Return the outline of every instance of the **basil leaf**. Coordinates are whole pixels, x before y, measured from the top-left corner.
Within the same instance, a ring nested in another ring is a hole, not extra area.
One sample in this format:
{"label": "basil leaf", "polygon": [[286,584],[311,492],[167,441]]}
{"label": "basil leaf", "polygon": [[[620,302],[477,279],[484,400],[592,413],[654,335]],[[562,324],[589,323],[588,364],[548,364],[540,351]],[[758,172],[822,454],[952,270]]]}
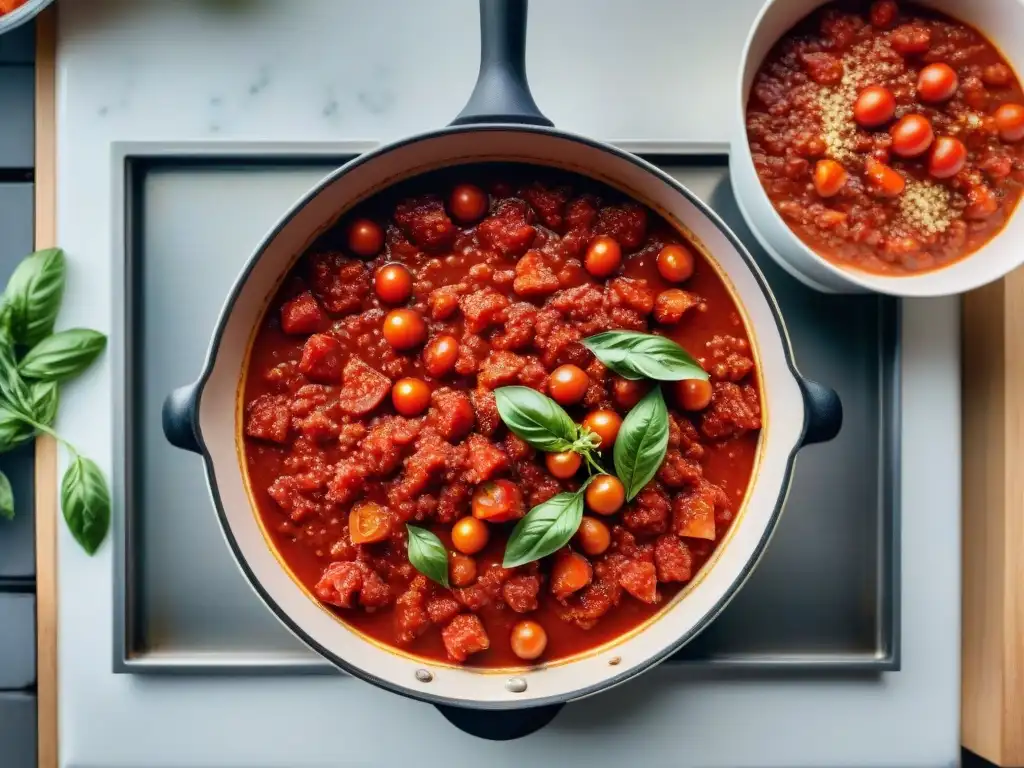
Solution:
{"label": "basil leaf", "polygon": [[448,570],[448,552],[437,536],[426,529],[407,524],[406,526],[408,537],[407,545],[409,561],[419,572],[445,587],[449,587]]}
{"label": "basil leaf", "polygon": [[0,517],[9,520],[14,519],[14,499],[12,486],[6,474],[0,471]]}
{"label": "basil leaf", "polygon": [[35,434],[35,429],[20,418],[7,406],[0,404],[0,452],[5,452],[33,438]]}
{"label": "basil leaf", "polygon": [[632,408],[623,421],[613,448],[613,458],[616,474],[625,487],[627,501],[631,501],[654,476],[663,462],[667,450],[669,431],[667,408],[660,388],[655,387]]}
{"label": "basil leaf", "polygon": [[105,335],[94,330],[77,328],[61,331],[46,337],[28,351],[19,364],[19,370],[23,378],[31,380],[58,381],[65,381],[79,374],[91,365],[104,349],[107,340]]}
{"label": "basil leaf", "polygon": [[508,429],[535,448],[548,452],[562,452],[570,449],[578,435],[578,428],[563,408],[551,399],[533,389],[523,386],[505,386],[494,391],[499,414]]}
{"label": "basil leaf", "polygon": [[72,534],[81,547],[90,555],[95,553],[105,537],[109,527],[111,512],[111,502],[109,490],[102,472],[94,462],[82,456],[76,456],[64,476],[61,488],[61,501],[63,515]]}
{"label": "basil leaf", "polygon": [[590,479],[578,491],[560,493],[531,509],[515,526],[508,540],[503,559],[503,568],[514,568],[552,554],[567,544],[579,527],[584,512],[584,492]]}
{"label": "basil leaf", "polygon": [[19,374],[12,339],[7,332],[0,328],[0,394],[6,402],[7,406],[16,412],[29,416],[32,412],[32,402],[28,387]]}
{"label": "basil leaf", "polygon": [[38,251],[25,258],[17,267],[9,280],[4,293],[4,300],[10,311],[10,328],[14,341],[22,345],[31,347],[52,333],[63,295],[65,279],[65,263],[64,252],[57,247]]}
{"label": "basil leaf", "polygon": [[635,380],[645,378],[661,381],[676,381],[686,379],[709,379],[708,375],[692,356],[676,343],[662,336],[630,331],[610,331],[584,339],[582,343],[606,366],[624,378]]}
{"label": "basil leaf", "polygon": [[47,382],[34,382],[30,389],[30,395],[32,402],[32,416],[34,420],[46,426],[52,426],[56,418],[59,402],[59,387],[55,381]]}

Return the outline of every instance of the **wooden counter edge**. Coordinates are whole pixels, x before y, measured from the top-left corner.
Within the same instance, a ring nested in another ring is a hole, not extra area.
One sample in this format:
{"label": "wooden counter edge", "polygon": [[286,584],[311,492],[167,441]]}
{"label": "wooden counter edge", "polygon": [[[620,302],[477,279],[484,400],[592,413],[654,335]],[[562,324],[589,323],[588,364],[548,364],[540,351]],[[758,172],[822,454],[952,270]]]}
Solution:
{"label": "wooden counter edge", "polygon": [[961,738],[963,746],[1000,766],[1024,766],[1024,269],[1019,269],[1005,279],[966,295],[963,302],[963,426]]}
{"label": "wooden counter edge", "polygon": [[[40,768],[57,768],[59,739],[58,720],[57,633],[58,629],[57,528],[59,515],[57,493],[57,445],[51,437],[43,436],[37,439],[35,461],[36,608],[37,633],[37,761]],[[35,245],[36,249],[56,246],[56,65],[56,8],[52,6],[36,18],[35,135]]]}

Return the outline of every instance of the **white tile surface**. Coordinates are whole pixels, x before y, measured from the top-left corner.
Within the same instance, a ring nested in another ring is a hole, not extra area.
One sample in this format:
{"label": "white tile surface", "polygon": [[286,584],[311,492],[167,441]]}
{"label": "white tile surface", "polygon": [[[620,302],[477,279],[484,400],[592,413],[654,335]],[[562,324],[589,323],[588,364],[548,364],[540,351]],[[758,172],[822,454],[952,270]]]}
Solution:
{"label": "white tile surface", "polygon": [[[93,559],[82,555],[62,530],[60,544],[61,759],[66,766],[198,766],[471,765],[512,766],[581,760],[592,766],[633,764],[640,752],[650,765],[755,766],[951,766],[958,759],[959,617],[959,426],[958,301],[944,300],[906,304],[903,452],[903,670],[874,678],[799,679],[708,676],[664,668],[616,691],[570,706],[546,730],[510,745],[482,742],[453,730],[431,707],[383,693],[353,679],[144,679],[112,675],[112,562],[109,542]],[[387,140],[445,123],[460,109],[477,70],[476,11],[471,0],[357,2],[353,0],[81,0],[61,4],[59,55],[59,239],[70,255],[69,288],[62,323],[110,329],[112,231],[110,142],[130,139]],[[718,2],[654,0],[641,4],[600,0],[535,0],[531,10],[528,62],[538,103],[558,125],[606,139],[725,142],[732,80],[742,40],[760,0]],[[59,419],[62,432],[109,472],[111,466],[110,369],[107,359],[68,389]]]}

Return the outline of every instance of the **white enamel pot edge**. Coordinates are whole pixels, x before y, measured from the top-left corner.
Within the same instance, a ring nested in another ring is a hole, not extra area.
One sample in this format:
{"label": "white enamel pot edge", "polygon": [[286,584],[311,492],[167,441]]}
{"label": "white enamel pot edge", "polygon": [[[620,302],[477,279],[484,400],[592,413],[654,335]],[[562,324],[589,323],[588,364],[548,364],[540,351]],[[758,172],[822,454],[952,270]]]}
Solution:
{"label": "white enamel pot edge", "polygon": [[[773,45],[795,24],[829,0],[768,0],[761,9],[749,32],[743,49],[734,99],[729,164],[732,186],[741,212],[758,241],[781,267],[808,286],[819,291],[841,293],[875,292],[904,297],[930,297],[960,294],[987,284],[1004,276],[1024,263],[1024,250],[1017,245],[1024,237],[1024,220],[1019,206],[1002,230],[977,251],[945,268],[913,276],[893,277],[840,268],[817,254],[794,234],[772,205],[759,180],[752,159],[746,132],[746,105],[756,72]],[[955,0],[917,0],[923,4],[972,25],[993,41],[1020,76],[1024,71],[1024,0],[975,0],[968,4]]]}
{"label": "white enamel pot edge", "polygon": [[[617,685],[665,659],[707,626],[748,578],[776,526],[787,491],[795,454],[803,443],[831,438],[838,429],[841,416],[835,394],[801,378],[795,368],[785,328],[767,284],[746,250],[715,214],[666,174],[628,153],[552,129],[512,125],[449,128],[405,140],[357,158],[322,181],[278,223],[251,258],[224,305],[200,380],[192,387],[177,391],[165,408],[165,430],[173,443],[199,451],[203,456],[210,489],[225,538],[247,580],[286,628],[337,666],[385,688],[435,704],[491,709],[534,707],[577,699]],[[765,420],[758,470],[742,512],[711,568],[706,568],[695,585],[642,631],[580,658],[533,669],[481,672],[402,655],[369,642],[344,625],[301,589],[279,562],[265,538],[249,498],[239,456],[238,394],[250,338],[281,278],[315,235],[357,202],[398,181],[440,167],[497,160],[527,162],[576,171],[616,186],[690,232],[727,278],[747,316],[747,324],[761,373]]]}

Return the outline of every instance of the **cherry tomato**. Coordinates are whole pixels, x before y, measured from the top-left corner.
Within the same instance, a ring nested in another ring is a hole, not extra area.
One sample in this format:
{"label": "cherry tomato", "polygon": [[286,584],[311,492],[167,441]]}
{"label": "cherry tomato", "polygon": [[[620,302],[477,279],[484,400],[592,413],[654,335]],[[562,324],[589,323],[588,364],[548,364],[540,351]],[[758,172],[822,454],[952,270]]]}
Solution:
{"label": "cherry tomato", "polygon": [[488,211],[489,201],[487,193],[477,186],[470,184],[462,184],[455,187],[452,192],[449,203],[449,208],[452,216],[464,224],[472,223],[482,218]]}
{"label": "cherry tomato", "polygon": [[687,379],[676,382],[675,386],[677,399],[683,409],[689,411],[699,411],[704,409],[710,404],[712,396],[712,387],[710,381],[697,379]]}
{"label": "cherry tomato", "polygon": [[545,461],[548,472],[554,477],[560,479],[567,479],[573,477],[579,469],[582,463],[581,456],[577,453],[570,451],[556,453],[548,453],[545,457]]}
{"label": "cherry tomato", "polygon": [[389,537],[390,531],[390,516],[387,510],[379,504],[367,501],[359,503],[352,507],[349,516],[349,528],[350,538],[353,544],[367,544],[381,541]]}
{"label": "cherry tomato", "polygon": [[409,417],[418,415],[427,409],[430,403],[431,393],[430,387],[422,380],[414,378],[403,378],[396,382],[392,388],[391,394],[394,407],[399,414]]}
{"label": "cherry tomato", "polygon": [[622,259],[621,247],[618,242],[610,236],[601,235],[596,237],[590,242],[584,260],[584,265],[587,271],[597,277],[606,277],[612,274],[620,266]]}
{"label": "cherry tomato", "polygon": [[868,157],[865,162],[865,174],[869,185],[876,194],[885,197],[895,197],[902,193],[905,186],[905,180],[899,173],[889,166]]}
{"label": "cherry tomato", "polygon": [[855,121],[863,127],[875,127],[886,123],[893,117],[896,106],[895,99],[889,90],[880,86],[868,86],[861,91],[855,101],[853,111]]}
{"label": "cherry tomato", "polygon": [[662,277],[671,282],[683,282],[689,279],[694,271],[694,258],[690,250],[683,246],[676,244],[671,244],[663,247],[657,257],[657,268]]}
{"label": "cherry tomato", "polygon": [[596,476],[585,491],[585,500],[588,507],[593,511],[602,515],[612,515],[621,508],[625,500],[625,490],[623,484],[615,476],[605,474]]}
{"label": "cherry tomato", "polygon": [[399,304],[408,300],[412,293],[412,277],[409,271],[402,264],[387,264],[378,269],[375,276],[375,292],[382,301],[392,304]]}
{"label": "cherry tomato", "polygon": [[523,660],[530,661],[537,659],[544,653],[547,643],[547,633],[539,623],[531,620],[524,620],[515,624],[512,628],[510,636],[510,643],[513,653]]}
{"label": "cherry tomato", "polygon": [[1006,103],[998,107],[994,115],[997,129],[1002,140],[1008,142],[1015,142],[1024,138],[1024,106],[1014,103]]}
{"label": "cherry tomato", "polygon": [[581,425],[600,437],[600,442],[597,447],[601,450],[610,450],[616,438],[622,422],[621,417],[614,411],[601,409],[590,412],[584,419]]}
{"label": "cherry tomato", "polygon": [[407,350],[422,344],[426,338],[427,332],[426,324],[420,314],[412,310],[406,309],[396,309],[388,313],[384,320],[383,329],[383,335],[386,341],[394,348],[400,350]]}
{"label": "cherry tomato", "polygon": [[940,62],[927,65],[920,71],[917,82],[917,94],[922,101],[931,102],[942,102],[952,97],[958,88],[959,82],[955,70],[947,64]]}
{"label": "cherry tomato", "polygon": [[612,396],[615,403],[620,409],[627,411],[637,404],[648,391],[649,386],[646,382],[639,380],[631,380],[616,376],[613,381],[612,388]]}
{"label": "cherry tomato", "polygon": [[955,138],[940,135],[935,141],[929,156],[928,167],[929,172],[933,177],[942,179],[954,176],[963,168],[967,158],[967,149],[961,141]]}
{"label": "cherry tomato", "polygon": [[476,580],[477,574],[477,564],[473,558],[463,555],[453,553],[450,558],[449,565],[449,580],[452,586],[457,587],[466,587],[472,584]]}
{"label": "cherry tomato", "polygon": [[475,554],[485,547],[489,539],[489,530],[486,524],[473,516],[467,516],[458,520],[452,528],[451,535],[453,546],[462,553],[469,555]]}
{"label": "cherry tomato", "polygon": [[434,338],[427,344],[423,352],[424,366],[427,373],[435,378],[443,376],[450,372],[454,367],[458,359],[459,353],[459,343],[455,338],[449,335],[443,335]]}
{"label": "cherry tomato", "polygon": [[841,164],[831,159],[820,159],[815,166],[813,176],[813,184],[819,195],[823,197],[831,197],[837,194],[847,181],[848,174]]}
{"label": "cherry tomato", "polygon": [[477,487],[472,500],[472,514],[476,518],[493,522],[505,522],[522,517],[524,513],[523,501],[521,491],[515,484],[508,480],[489,481]]}
{"label": "cherry tomato", "polygon": [[577,534],[580,547],[586,555],[595,556],[601,554],[609,548],[611,541],[611,535],[607,525],[594,517],[584,516],[581,521]]}
{"label": "cherry tomato", "polygon": [[934,138],[932,127],[927,118],[918,114],[908,114],[899,119],[890,130],[892,141],[891,150],[901,157],[913,157],[921,154],[927,150]]}
{"label": "cherry tomato", "polygon": [[571,405],[577,403],[583,398],[590,383],[588,375],[576,365],[566,364],[555,369],[549,376],[548,387],[551,398],[561,405]]}
{"label": "cherry tomato", "polygon": [[550,574],[551,591],[558,599],[563,599],[586,586],[591,580],[593,571],[590,562],[583,556],[575,552],[563,551],[556,558]]}
{"label": "cherry tomato", "polygon": [[356,219],[350,226],[348,232],[348,240],[349,250],[361,257],[370,258],[376,255],[384,248],[384,232],[380,225],[370,219]]}

